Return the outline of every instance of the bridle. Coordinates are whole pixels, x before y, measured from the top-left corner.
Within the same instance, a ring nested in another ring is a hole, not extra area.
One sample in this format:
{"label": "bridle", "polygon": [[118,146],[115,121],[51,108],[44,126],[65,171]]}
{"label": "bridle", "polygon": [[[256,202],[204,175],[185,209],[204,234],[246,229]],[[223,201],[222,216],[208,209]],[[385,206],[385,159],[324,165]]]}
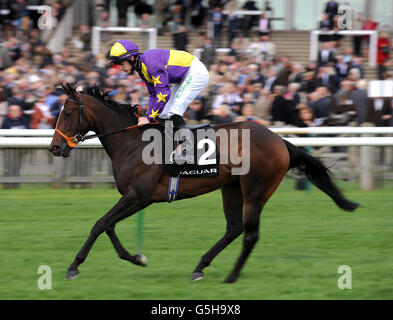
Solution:
{"label": "bridle", "polygon": [[[105,133],[99,134],[95,134],[87,136],[82,134],[83,118],[86,118],[90,128],[92,128],[91,124],[86,114],[82,100],[82,95],[83,94],[79,93],[79,101],[76,100],[69,97],[67,97],[66,101],[69,101],[79,105],[79,117],[78,132],[72,137],[68,136],[58,129],[58,125],[63,109],[60,113],[56,124],[55,131],[61,135],[66,141],[68,146],[71,148],[75,148],[79,142],[82,142],[89,139],[98,138],[130,130],[134,128],[140,127],[145,125],[134,125]],[[133,113],[137,119],[141,116],[141,105],[136,105],[138,111]],[[153,122],[149,124],[157,124],[160,122]]]}
{"label": "bridle", "polygon": [[58,133],[66,140],[67,144],[70,148],[74,148],[81,141],[85,140],[85,136],[83,136],[81,132],[82,128],[83,121],[83,117],[86,117],[87,120],[90,126],[90,123],[86,115],[82,101],[82,96],[83,95],[79,94],[79,101],[73,99],[69,97],[65,101],[70,101],[79,105],[79,119],[78,130],[77,134],[72,137],[68,136],[58,129],[58,124],[63,111],[63,109],[60,113],[56,124],[55,131]]}

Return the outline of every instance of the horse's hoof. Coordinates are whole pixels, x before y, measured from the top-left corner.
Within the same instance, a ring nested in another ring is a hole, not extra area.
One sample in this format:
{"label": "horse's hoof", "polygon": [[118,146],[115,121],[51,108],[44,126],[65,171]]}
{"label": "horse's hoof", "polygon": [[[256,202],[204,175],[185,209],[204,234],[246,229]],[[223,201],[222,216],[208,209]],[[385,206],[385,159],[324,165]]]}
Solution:
{"label": "horse's hoof", "polygon": [[194,272],[192,275],[192,281],[197,281],[202,279],[204,275],[203,272]]}
{"label": "horse's hoof", "polygon": [[237,277],[235,276],[229,276],[225,281],[224,283],[233,283],[237,281]]}
{"label": "horse's hoof", "polygon": [[147,257],[146,259],[145,255],[141,254],[139,254],[135,256],[137,265],[146,266],[147,266]]}
{"label": "horse's hoof", "polygon": [[75,278],[79,275],[79,271],[77,269],[75,270],[69,270],[67,271],[66,280],[71,280]]}

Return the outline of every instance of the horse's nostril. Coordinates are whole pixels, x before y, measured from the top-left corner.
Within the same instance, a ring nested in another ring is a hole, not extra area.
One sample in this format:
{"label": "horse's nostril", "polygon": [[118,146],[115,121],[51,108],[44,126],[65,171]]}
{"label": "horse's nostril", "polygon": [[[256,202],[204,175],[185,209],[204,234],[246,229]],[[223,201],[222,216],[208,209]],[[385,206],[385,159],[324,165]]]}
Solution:
{"label": "horse's nostril", "polygon": [[52,145],[54,146],[51,146],[47,149],[49,149],[49,152],[54,152],[58,150],[59,148],[60,150],[60,146],[56,145]]}

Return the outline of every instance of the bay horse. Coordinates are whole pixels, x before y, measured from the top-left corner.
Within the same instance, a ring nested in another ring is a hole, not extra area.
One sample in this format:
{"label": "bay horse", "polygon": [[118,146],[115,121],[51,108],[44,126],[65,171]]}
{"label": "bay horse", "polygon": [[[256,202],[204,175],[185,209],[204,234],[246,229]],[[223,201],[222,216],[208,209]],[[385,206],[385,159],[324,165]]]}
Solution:
{"label": "bay horse", "polygon": [[[122,196],[112,209],[96,222],[84,244],[67,271],[66,279],[73,279],[79,274],[78,267],[83,263],[97,238],[104,232],[108,235],[119,257],[141,266],[145,266],[147,261],[143,255],[131,255],[121,244],[115,232],[116,223],[134,214],[153,203],[167,201],[169,174],[163,164],[145,164],[142,160],[142,151],[147,142],[142,141],[142,135],[145,129],[153,125],[138,126],[138,113],[136,107],[127,108],[109,98],[96,87],[90,87],[78,92],[68,83],[62,86],[68,96],[60,114],[49,150],[54,156],[68,157],[72,148],[82,141],[87,132],[94,131],[112,162],[114,178],[119,192]],[[192,275],[191,280],[200,280],[203,276],[203,271],[221,251],[244,232],[241,252],[234,267],[225,282],[232,283],[237,280],[240,272],[258,239],[260,215],[264,206],[279,185],[288,170],[296,168],[302,173],[315,185],[329,196],[342,210],[353,211],[359,204],[346,199],[334,182],[330,172],[322,162],[290,143],[260,124],[251,122],[237,122],[212,126],[214,130],[222,129],[226,130],[235,129],[239,131],[239,146],[242,140],[241,135],[242,129],[250,129],[250,168],[248,173],[243,175],[232,175],[231,170],[235,165],[230,160],[228,164],[219,164],[219,173],[218,177],[180,179],[177,199],[184,199],[201,195],[220,188],[222,193],[223,207],[226,220],[226,231],[223,237],[209,250],[201,258]],[[221,143],[218,138],[217,146]]]}

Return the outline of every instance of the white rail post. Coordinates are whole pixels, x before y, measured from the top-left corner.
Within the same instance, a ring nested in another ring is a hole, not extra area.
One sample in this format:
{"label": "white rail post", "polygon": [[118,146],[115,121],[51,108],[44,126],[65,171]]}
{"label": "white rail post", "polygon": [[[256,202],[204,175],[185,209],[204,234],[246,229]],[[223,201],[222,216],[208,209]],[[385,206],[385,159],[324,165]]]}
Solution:
{"label": "white rail post", "polygon": [[93,26],[92,41],[92,51],[94,55],[95,55],[99,54],[100,48],[100,35],[101,27],[99,27],[95,26],[94,28]]}
{"label": "white rail post", "polygon": [[150,32],[149,41],[149,49],[154,49],[156,48],[157,38],[157,29],[155,28],[149,28],[148,31]]}
{"label": "white rail post", "polygon": [[[351,183],[355,183],[356,181],[356,176],[357,152],[357,148],[354,146],[350,146],[349,148],[348,146],[348,150],[349,170],[349,182]],[[351,127],[356,127],[357,125],[357,123],[355,122],[351,122],[347,125]]]}
{"label": "white rail post", "polygon": [[54,157],[53,162],[54,166],[54,170],[52,178],[53,179],[52,186],[53,188],[57,188],[59,189],[64,187],[65,169],[65,159],[61,157]]}
{"label": "white rail post", "polygon": [[[375,170],[375,146],[361,146],[360,149],[360,190],[373,190],[375,187],[375,178],[374,174]],[[361,126],[370,126],[373,124],[365,123]],[[364,136],[372,136],[370,135],[361,135]]]}

